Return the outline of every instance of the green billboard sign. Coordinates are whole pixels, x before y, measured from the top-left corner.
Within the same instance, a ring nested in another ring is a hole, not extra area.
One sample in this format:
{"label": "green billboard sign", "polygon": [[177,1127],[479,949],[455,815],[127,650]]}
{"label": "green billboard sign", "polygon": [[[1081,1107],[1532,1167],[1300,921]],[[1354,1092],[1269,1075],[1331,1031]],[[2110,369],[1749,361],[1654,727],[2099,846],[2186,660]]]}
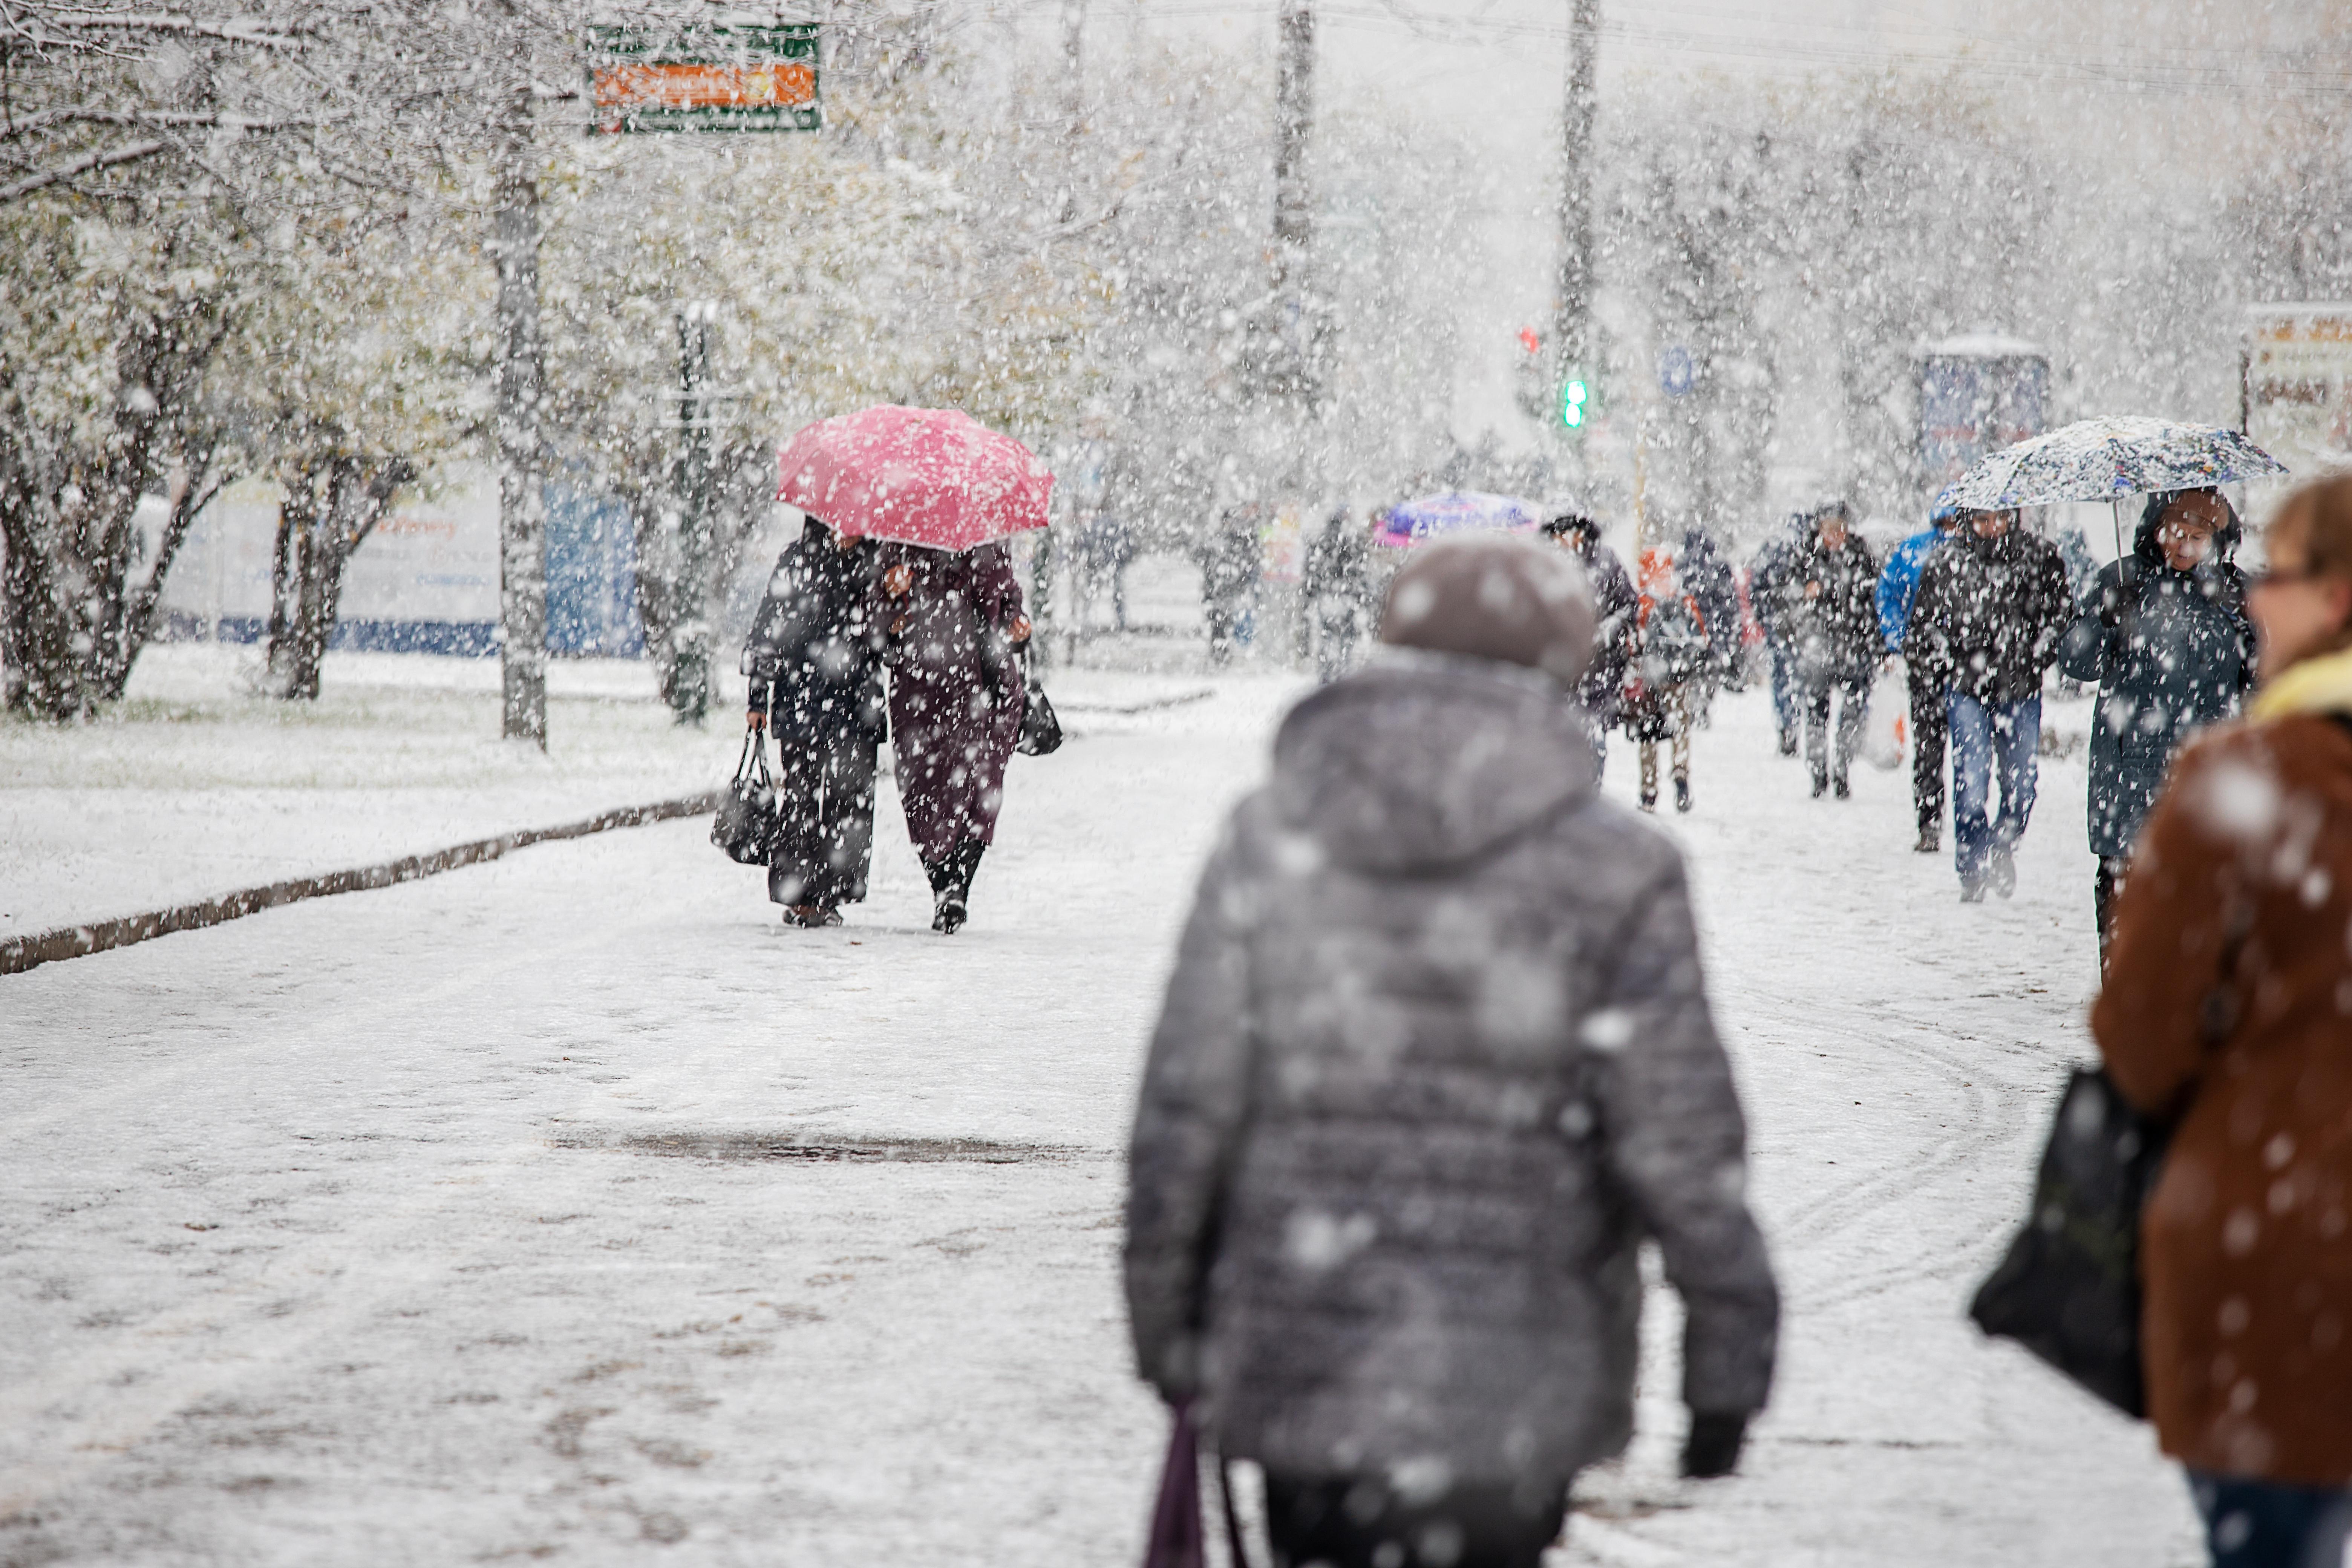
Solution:
{"label": "green billboard sign", "polygon": [[818,26],[812,23],[765,25],[688,25],[665,28],[612,26],[593,26],[591,70],[596,130],[607,133],[688,132],[813,132],[821,129]]}

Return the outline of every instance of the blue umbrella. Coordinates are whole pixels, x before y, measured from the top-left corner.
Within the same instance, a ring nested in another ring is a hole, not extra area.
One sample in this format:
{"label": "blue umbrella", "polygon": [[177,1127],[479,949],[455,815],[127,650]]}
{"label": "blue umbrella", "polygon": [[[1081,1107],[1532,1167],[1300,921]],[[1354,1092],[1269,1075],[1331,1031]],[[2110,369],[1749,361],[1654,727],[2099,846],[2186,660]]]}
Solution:
{"label": "blue umbrella", "polygon": [[1377,542],[1396,547],[1416,546],[1454,533],[1475,531],[1531,531],[1542,523],[1543,512],[1536,504],[1515,498],[1478,492],[1450,491],[1390,506],[1378,512]]}

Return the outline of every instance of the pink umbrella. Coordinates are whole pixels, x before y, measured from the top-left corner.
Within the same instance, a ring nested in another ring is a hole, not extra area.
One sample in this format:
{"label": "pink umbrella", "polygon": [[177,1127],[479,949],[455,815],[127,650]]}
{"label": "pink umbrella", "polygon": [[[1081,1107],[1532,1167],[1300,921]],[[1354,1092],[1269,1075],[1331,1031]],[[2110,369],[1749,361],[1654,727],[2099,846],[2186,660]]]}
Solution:
{"label": "pink umbrella", "polygon": [[990,430],[961,411],[877,405],[855,414],[823,420],[803,428],[781,451],[778,500],[814,515],[842,532],[959,552],[1018,531],[1045,527],[1053,476],[1024,445]]}

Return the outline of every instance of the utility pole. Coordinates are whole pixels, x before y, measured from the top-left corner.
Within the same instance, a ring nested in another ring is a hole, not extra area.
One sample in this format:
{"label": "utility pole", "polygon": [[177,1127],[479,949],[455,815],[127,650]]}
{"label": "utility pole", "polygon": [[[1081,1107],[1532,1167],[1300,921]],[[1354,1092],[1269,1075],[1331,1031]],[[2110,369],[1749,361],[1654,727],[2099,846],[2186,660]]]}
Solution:
{"label": "utility pole", "polygon": [[[1265,344],[1274,447],[1260,482],[1272,482],[1273,521],[1279,526],[1287,510],[1303,531],[1312,500],[1319,500],[1327,466],[1317,424],[1325,388],[1326,317],[1314,289],[1311,153],[1314,125],[1315,17],[1312,0],[1280,0],[1278,14],[1273,242],[1270,258],[1270,340]],[[1298,581],[1275,577],[1267,583],[1272,600],[1261,599],[1265,647],[1303,655],[1307,610]]]}
{"label": "utility pole", "polygon": [[[1087,0],[1062,0],[1061,13],[1065,77],[1065,102],[1066,135],[1074,153],[1082,132],[1085,114],[1084,52]],[[1075,202],[1076,194],[1074,183],[1068,198]]]}
{"label": "utility pole", "polygon": [[714,302],[687,303],[676,317],[679,342],[680,418],[683,443],[678,479],[684,507],[679,526],[679,560],[670,700],[677,723],[701,723],[709,712],[711,629],[709,611],[714,527],[711,513],[711,398],[709,393],[710,326],[716,312]]}
{"label": "utility pole", "polygon": [[532,94],[526,69],[521,81],[509,89],[497,133],[497,201],[490,244],[498,277],[495,438],[499,511],[502,735],[546,748],[546,542],[541,414],[545,375],[539,310],[539,195],[534,160]]}
{"label": "utility pole", "polygon": [[1281,0],[1278,16],[1275,176],[1276,182],[1271,281],[1273,297],[1276,395],[1290,405],[1294,418],[1303,417],[1320,391],[1314,304],[1309,293],[1313,216],[1307,161],[1314,123],[1313,82],[1315,25],[1312,0]]}
{"label": "utility pole", "polygon": [[1084,50],[1086,0],[1062,0],[1061,12],[1065,99],[1064,107],[1064,183],[1057,223],[1068,225],[1077,218],[1079,200],[1079,151],[1085,119]]}
{"label": "utility pole", "polygon": [[[1599,368],[1591,363],[1593,291],[1591,161],[1597,103],[1597,68],[1601,0],[1570,0],[1569,49],[1563,110],[1563,168],[1557,309],[1553,330],[1552,427],[1562,428],[1564,400],[1570,382],[1580,380],[1589,393]],[[1581,425],[1581,399],[1575,424]]]}

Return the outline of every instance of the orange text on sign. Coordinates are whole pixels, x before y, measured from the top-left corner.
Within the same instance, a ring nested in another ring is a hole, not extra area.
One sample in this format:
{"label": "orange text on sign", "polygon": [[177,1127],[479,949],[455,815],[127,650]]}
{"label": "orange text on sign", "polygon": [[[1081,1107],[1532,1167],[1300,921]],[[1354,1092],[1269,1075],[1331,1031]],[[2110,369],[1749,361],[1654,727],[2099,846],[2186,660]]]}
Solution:
{"label": "orange text on sign", "polygon": [[611,110],[772,109],[804,106],[815,100],[815,72],[805,63],[746,66],[677,64],[620,67],[596,73],[594,86],[597,107]]}

